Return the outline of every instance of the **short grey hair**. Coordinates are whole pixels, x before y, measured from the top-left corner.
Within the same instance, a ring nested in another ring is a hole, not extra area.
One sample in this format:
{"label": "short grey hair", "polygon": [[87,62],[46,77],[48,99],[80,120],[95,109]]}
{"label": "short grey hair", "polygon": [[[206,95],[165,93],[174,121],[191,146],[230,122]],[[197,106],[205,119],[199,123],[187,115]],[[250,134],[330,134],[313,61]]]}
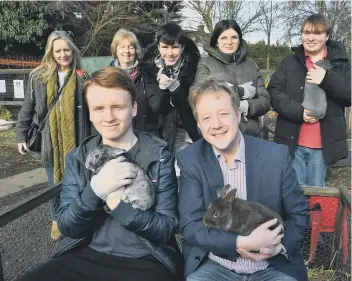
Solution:
{"label": "short grey hair", "polygon": [[190,88],[189,101],[194,116],[197,121],[196,105],[199,99],[202,95],[211,92],[224,92],[228,93],[231,99],[231,104],[235,111],[239,110],[240,104],[240,98],[237,85],[230,86],[228,82],[222,79],[216,78],[210,78],[199,84],[194,85]]}

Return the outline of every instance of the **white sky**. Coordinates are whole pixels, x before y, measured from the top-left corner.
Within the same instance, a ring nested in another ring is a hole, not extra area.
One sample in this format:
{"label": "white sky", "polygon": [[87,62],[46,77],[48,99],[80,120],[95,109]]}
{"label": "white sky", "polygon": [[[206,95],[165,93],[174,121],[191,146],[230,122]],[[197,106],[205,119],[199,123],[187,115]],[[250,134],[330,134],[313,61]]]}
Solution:
{"label": "white sky", "polygon": [[[201,16],[200,16],[190,8],[186,6],[183,10],[183,17],[184,19],[181,24],[182,28],[187,29],[196,30],[196,29],[198,25],[203,23]],[[248,34],[245,35],[244,38],[247,42],[254,43],[262,40],[266,41],[266,36],[264,32],[260,31],[259,32],[255,32]],[[272,31],[271,39],[271,43],[274,44],[279,40],[280,43],[282,43],[283,30],[279,30],[281,29],[279,27],[278,29],[273,32]]]}

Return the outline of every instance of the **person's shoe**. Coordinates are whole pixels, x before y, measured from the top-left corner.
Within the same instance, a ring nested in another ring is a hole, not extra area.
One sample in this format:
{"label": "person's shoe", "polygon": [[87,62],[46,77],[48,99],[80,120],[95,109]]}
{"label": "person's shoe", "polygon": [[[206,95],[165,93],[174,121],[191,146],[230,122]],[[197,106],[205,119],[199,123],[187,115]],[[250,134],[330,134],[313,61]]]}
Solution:
{"label": "person's shoe", "polygon": [[57,240],[61,238],[62,235],[58,227],[57,221],[52,221],[51,236],[53,240]]}

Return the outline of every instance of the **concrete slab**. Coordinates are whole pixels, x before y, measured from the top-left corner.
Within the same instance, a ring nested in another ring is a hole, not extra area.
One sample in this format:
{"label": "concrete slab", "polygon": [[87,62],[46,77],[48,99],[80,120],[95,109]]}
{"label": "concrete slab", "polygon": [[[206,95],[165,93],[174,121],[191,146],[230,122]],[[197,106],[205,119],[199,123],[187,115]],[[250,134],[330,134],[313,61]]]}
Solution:
{"label": "concrete slab", "polygon": [[34,170],[8,177],[9,178],[0,179],[0,197],[6,196],[6,195],[10,194],[15,193],[24,189],[40,184],[45,183],[48,181],[46,173],[44,168],[39,168]]}

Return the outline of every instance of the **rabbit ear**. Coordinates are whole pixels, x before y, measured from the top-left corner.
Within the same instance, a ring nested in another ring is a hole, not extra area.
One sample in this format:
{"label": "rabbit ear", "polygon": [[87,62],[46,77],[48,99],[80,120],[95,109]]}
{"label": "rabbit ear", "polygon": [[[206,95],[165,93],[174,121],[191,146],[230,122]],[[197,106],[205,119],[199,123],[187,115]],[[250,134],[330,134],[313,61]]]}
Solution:
{"label": "rabbit ear", "polygon": [[218,197],[223,198],[226,196],[227,192],[231,186],[228,184],[224,186],[220,193],[220,196]]}
{"label": "rabbit ear", "polygon": [[225,199],[230,202],[234,201],[236,197],[237,190],[235,187],[234,189],[228,192],[224,198]]}

